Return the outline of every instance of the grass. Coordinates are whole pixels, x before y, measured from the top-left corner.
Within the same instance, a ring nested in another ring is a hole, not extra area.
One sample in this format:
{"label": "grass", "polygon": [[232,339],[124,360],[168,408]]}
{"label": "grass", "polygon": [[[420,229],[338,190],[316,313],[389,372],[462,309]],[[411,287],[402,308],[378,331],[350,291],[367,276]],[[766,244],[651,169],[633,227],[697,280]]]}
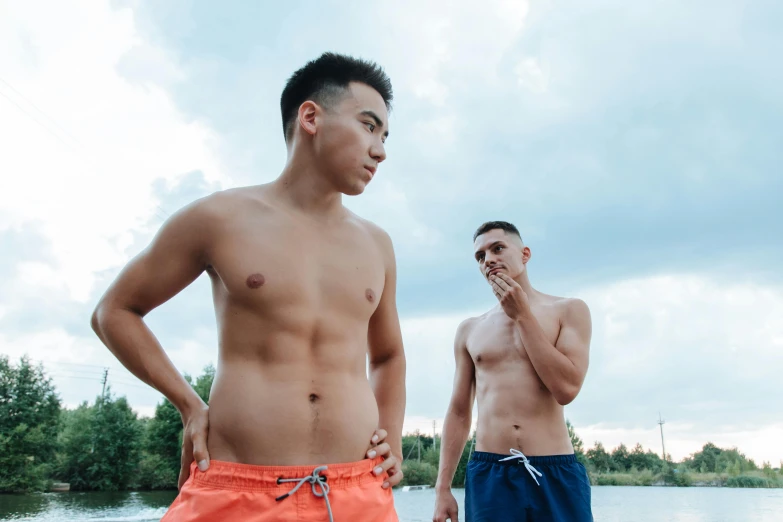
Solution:
{"label": "grass", "polygon": [[643,470],[620,473],[616,472],[608,473],[590,473],[590,480],[592,485],[607,486],[646,486],[663,485],[717,487],[746,488],[783,488],[783,476],[777,473],[772,474],[759,471],[750,471],[737,475],[725,473],[701,473],[688,471],[684,473],[680,472],[674,474],[670,473],[666,475],[659,473],[655,474],[649,470]]}

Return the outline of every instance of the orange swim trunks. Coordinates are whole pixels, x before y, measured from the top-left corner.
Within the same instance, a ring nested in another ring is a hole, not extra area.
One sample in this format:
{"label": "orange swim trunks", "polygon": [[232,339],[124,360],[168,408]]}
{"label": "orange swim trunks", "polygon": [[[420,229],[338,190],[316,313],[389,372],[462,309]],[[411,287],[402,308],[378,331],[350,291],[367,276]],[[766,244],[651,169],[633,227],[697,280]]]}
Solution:
{"label": "orange swim trunks", "polygon": [[386,475],[376,476],[371,471],[384,459],[376,458],[350,463],[333,464],[321,466],[257,466],[212,460],[206,473],[199,471],[194,462],[191,466],[190,476],[160,522],[205,522],[220,521],[243,522],[297,522],[301,521],[346,522],[398,522],[391,489],[381,488]]}

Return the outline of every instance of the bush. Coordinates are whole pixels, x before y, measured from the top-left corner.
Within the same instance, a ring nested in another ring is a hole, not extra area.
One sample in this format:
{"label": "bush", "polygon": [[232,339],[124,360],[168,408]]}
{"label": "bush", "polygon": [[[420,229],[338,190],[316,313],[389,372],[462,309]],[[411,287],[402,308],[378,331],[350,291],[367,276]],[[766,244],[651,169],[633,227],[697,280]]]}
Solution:
{"label": "bush", "polygon": [[691,477],[687,472],[685,467],[675,468],[668,465],[661,476],[666,484],[681,487],[687,487],[691,485],[692,481]]}
{"label": "bush", "polygon": [[434,486],[437,479],[437,468],[426,462],[414,461],[405,461],[402,466],[403,474],[403,479],[401,485],[425,485]]}
{"label": "bush", "polygon": [[726,486],[736,488],[765,488],[772,487],[768,479],[754,476],[740,475],[742,476],[730,477],[726,482]]}

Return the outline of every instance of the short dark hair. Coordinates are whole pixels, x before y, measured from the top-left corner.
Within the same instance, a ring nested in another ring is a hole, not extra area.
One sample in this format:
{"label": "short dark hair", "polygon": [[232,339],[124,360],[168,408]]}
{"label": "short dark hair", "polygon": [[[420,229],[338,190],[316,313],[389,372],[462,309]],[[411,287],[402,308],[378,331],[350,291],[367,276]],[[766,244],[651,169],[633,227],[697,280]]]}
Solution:
{"label": "short dark hair", "polygon": [[307,100],[312,100],[325,107],[342,98],[351,82],[364,83],[377,91],[382,96],[388,111],[391,107],[393,97],[391,81],[382,68],[375,63],[336,53],[326,52],[316,59],[311,61],[293,73],[287,82],[281,96],[280,102],[284,134],[286,142],[290,137],[299,107]]}
{"label": "short dark hair", "polygon": [[519,230],[512,224],[505,221],[490,221],[482,224],[474,233],[473,240],[475,243],[476,238],[481,235],[492,230],[499,229],[504,231],[508,234],[516,235],[520,240],[522,239]]}

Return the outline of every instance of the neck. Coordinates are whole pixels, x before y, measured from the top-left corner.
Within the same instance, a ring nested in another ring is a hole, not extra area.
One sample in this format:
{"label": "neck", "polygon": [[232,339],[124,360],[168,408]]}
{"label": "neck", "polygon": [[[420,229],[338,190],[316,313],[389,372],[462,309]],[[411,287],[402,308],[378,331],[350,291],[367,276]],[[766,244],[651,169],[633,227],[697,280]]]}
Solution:
{"label": "neck", "polygon": [[520,285],[523,291],[530,297],[534,297],[536,291],[531,284],[526,270],[514,279],[515,282]]}
{"label": "neck", "polygon": [[333,188],[322,171],[318,169],[316,159],[309,153],[290,149],[287,162],[279,177],[271,185],[277,200],[282,202],[304,213],[321,217],[338,214],[343,211],[342,194]]}

